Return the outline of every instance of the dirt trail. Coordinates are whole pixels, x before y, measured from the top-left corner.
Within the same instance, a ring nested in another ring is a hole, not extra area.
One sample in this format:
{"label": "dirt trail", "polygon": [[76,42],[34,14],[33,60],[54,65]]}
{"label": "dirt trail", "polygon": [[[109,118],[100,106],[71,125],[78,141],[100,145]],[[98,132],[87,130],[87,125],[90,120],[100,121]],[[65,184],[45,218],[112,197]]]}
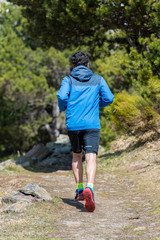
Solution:
{"label": "dirt trail", "polygon": [[61,212],[61,218],[57,220],[56,224],[57,226],[57,231],[52,235],[66,240],[73,239],[95,239],[99,240],[106,239],[110,240],[114,239],[123,240],[138,240],[160,239],[160,223],[157,215],[153,214],[151,204],[152,200],[149,195],[136,192],[135,187],[126,176],[122,180],[121,176],[104,173],[100,175],[98,175],[95,188],[96,209],[94,213],[90,213],[86,212],[83,203],[75,203],[71,198],[73,195],[74,184],[73,177],[69,176],[59,176],[55,187],[56,195],[60,197],[63,201]]}
{"label": "dirt trail", "polygon": [[[9,214],[1,213],[0,218],[0,240],[18,240],[22,239],[27,240],[31,239],[36,240],[58,240],[62,239],[69,240],[83,240],[81,239],[91,240],[160,240],[160,213],[159,196],[145,188],[140,187],[137,182],[137,173],[127,173],[127,171],[119,171],[105,168],[103,171],[98,170],[95,187],[94,187],[96,206],[96,210],[92,213],[87,212],[84,207],[84,202],[74,202],[73,199],[75,195],[75,186],[74,178],[71,171],[59,171],[51,173],[35,173],[25,170],[21,173],[11,172],[4,173],[0,175],[0,199],[6,194],[30,182],[35,182],[44,188],[53,195],[53,201],[40,203],[36,203],[23,213],[19,214]],[[147,174],[146,170],[139,170],[139,175]],[[160,170],[158,167],[156,171]]]}
{"label": "dirt trail", "polygon": [[[8,178],[14,183],[14,187],[10,187],[11,189],[15,189],[15,185],[19,186],[23,185],[29,181],[33,181],[38,183],[56,196],[56,208],[52,202],[49,207],[48,218],[50,218],[49,222],[44,222],[42,234],[37,233],[41,230],[29,228],[34,224],[40,221],[41,217],[38,217],[40,211],[38,205],[40,206],[42,213],[41,214],[43,218],[43,207],[47,204],[45,203],[39,205],[37,202],[37,211],[34,216],[32,211],[33,216],[29,218],[29,213],[18,214],[18,216],[12,214],[8,216],[5,214],[0,217],[0,221],[2,232],[0,235],[0,239],[7,240],[16,239],[15,235],[19,236],[16,238],[21,240],[19,232],[23,233],[23,239],[31,239],[28,230],[36,232],[32,239],[63,239],[68,240],[75,239],[79,240],[84,239],[90,239],[101,240],[106,239],[110,240],[114,239],[123,240],[143,240],[160,239],[160,220],[157,214],[153,212],[152,204],[154,201],[149,194],[143,193],[138,193],[135,186],[127,176],[122,176],[105,172],[105,173],[98,174],[95,189],[95,193],[96,209],[94,213],[86,212],[83,202],[77,203],[73,201],[75,186],[73,177],[70,171],[64,172],[45,174],[41,173],[20,176],[13,175],[4,178],[4,180]],[[54,228],[53,232],[44,231],[48,224],[51,224]],[[9,226],[12,231],[6,235],[6,230]],[[28,224],[28,228],[23,228],[24,222]],[[21,222],[16,222],[21,218]],[[15,222],[16,228],[13,228]],[[58,216],[56,219],[54,215]]]}

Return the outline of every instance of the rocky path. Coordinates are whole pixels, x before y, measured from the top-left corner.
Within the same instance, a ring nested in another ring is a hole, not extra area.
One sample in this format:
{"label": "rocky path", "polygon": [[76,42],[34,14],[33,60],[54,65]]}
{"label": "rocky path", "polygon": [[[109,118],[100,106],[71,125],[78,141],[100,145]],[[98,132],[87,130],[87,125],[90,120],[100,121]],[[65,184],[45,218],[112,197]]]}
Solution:
{"label": "rocky path", "polygon": [[[112,170],[107,167],[103,169],[99,168],[94,189],[96,205],[96,210],[92,213],[87,212],[84,207],[84,202],[74,202],[73,199],[75,195],[75,184],[73,175],[71,170],[61,171],[56,171],[51,173],[33,172],[25,170],[12,171],[13,169],[1,172],[0,177],[0,200],[6,194],[23,186],[29,183],[34,182],[47,190],[53,196],[53,201],[37,203],[27,209],[25,212],[17,214],[11,213],[7,214],[2,212],[0,216],[0,240],[31,240],[29,239],[38,240],[83,240],[135,240],[160,240],[160,206],[159,204],[160,196],[151,191],[152,188],[144,188],[138,184],[137,180],[138,176],[151,176],[151,173],[156,171],[158,175],[160,171],[159,165],[150,166],[150,173],[145,169],[138,170],[135,172],[128,173],[127,171],[118,171],[118,167]],[[157,183],[152,187],[155,188],[160,185],[158,176],[156,178]]]}
{"label": "rocky path", "polygon": [[73,193],[74,185],[73,176],[60,175],[55,185],[54,191],[62,200],[61,217],[56,222],[56,230],[52,237],[57,237],[61,239],[75,239],[79,240],[84,239],[94,239],[99,240],[106,239],[110,240],[114,239],[123,240],[147,240],[160,239],[160,224],[158,216],[159,215],[153,214],[151,201],[154,201],[149,194],[138,193],[135,189],[134,184],[129,182],[130,181],[127,177],[121,178],[122,177],[111,174],[104,173],[98,175],[95,190],[96,209],[94,213],[86,212],[83,203],[75,203],[71,197],[74,197]]}

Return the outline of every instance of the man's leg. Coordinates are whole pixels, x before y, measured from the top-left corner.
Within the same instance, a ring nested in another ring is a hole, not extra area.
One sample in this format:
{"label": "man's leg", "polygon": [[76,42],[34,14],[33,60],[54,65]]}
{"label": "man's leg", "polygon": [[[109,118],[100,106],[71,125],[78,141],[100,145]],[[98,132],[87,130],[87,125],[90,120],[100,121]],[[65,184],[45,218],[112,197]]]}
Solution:
{"label": "man's leg", "polygon": [[84,130],[84,148],[86,153],[85,158],[86,156],[86,166],[87,182],[87,186],[83,192],[84,197],[86,201],[85,206],[85,207],[89,212],[93,212],[95,209],[95,205],[93,189],[93,185],[95,181],[96,171],[96,155],[98,151],[99,144],[100,130],[98,129],[86,129],[88,130]]}
{"label": "man's leg", "polygon": [[83,184],[83,170],[82,157],[82,153],[74,153],[73,151],[72,167],[75,179],[77,186],[76,194],[75,199],[75,201],[80,201],[84,200],[83,189],[84,191]]}
{"label": "man's leg", "polygon": [[82,152],[83,138],[82,134],[80,130],[76,130],[78,131],[68,131],[68,136],[69,136],[72,148],[73,156],[72,163],[72,167],[75,179],[77,185],[75,201],[77,201],[84,200],[83,191],[84,190],[83,185],[83,173],[82,156]]}
{"label": "man's leg", "polygon": [[86,153],[85,157],[86,161],[86,167],[87,183],[89,183],[94,184],[95,180],[96,172],[96,153]]}
{"label": "man's leg", "polygon": [[87,182],[87,186],[85,190],[83,192],[85,200],[86,200],[85,207],[89,212],[93,212],[95,209],[95,205],[93,189],[93,185],[95,181],[96,171],[96,153],[86,153],[86,168]]}
{"label": "man's leg", "polygon": [[75,153],[73,152],[72,167],[76,183],[83,183],[83,172],[82,157],[82,153]]}
{"label": "man's leg", "polygon": [[85,153],[86,165],[87,183],[87,187],[90,187],[92,190],[93,192],[93,185],[95,181],[96,171],[96,155],[98,152],[99,142],[100,134],[100,130],[98,129],[88,129],[84,131],[84,147],[86,154]]}

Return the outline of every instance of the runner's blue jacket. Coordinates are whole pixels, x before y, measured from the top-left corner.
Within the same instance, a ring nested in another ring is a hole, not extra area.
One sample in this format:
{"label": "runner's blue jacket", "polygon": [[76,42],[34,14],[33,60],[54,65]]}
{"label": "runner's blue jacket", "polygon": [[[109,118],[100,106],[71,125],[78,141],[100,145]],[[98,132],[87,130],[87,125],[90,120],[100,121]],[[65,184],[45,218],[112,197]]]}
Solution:
{"label": "runner's blue jacket", "polygon": [[95,74],[87,67],[83,65],[79,65],[72,70],[70,75],[65,77],[62,81],[61,88],[57,94],[58,98],[58,104],[61,112],[66,110],[66,120],[67,130],[70,131],[89,129],[100,129],[99,111],[99,107],[105,107],[113,102],[114,96],[110,90],[105,80],[100,76]]}

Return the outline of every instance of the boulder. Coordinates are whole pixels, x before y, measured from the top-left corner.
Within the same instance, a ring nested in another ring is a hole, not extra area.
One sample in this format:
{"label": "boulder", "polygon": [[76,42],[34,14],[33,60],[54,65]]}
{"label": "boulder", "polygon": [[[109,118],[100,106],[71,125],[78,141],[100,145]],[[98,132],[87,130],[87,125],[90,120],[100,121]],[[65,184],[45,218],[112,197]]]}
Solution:
{"label": "boulder", "polygon": [[41,161],[50,154],[50,151],[49,150],[44,144],[40,143],[36,145],[33,148],[25,154],[25,157],[33,159],[35,162],[39,162]]}
{"label": "boulder", "polygon": [[70,154],[71,152],[71,148],[70,144],[56,144],[56,147],[53,153],[52,152],[52,156],[55,156],[63,154]]}
{"label": "boulder", "polygon": [[[31,165],[37,164],[38,167],[49,167],[57,164],[60,166],[58,167],[70,166],[71,164],[72,156],[71,145],[69,139],[70,138],[66,135],[61,134],[57,139],[57,141],[55,142],[48,142],[46,145],[46,147],[44,144],[40,143],[36,145],[29,151],[23,156],[18,157],[17,162],[15,163],[22,165],[23,167],[27,167]],[[62,159],[61,161],[59,160]]]}
{"label": "boulder", "polygon": [[45,201],[49,200],[53,200],[52,199],[49,193],[43,188],[38,185],[39,184],[33,183],[31,183],[27,185],[26,186],[19,189],[18,191],[26,195],[32,195],[32,196],[37,198],[38,199]]}
{"label": "boulder", "polygon": [[56,164],[59,163],[59,158],[52,156],[50,157],[49,157],[45,159],[38,164],[38,166],[49,166],[47,167],[52,166]]}
{"label": "boulder", "polygon": [[33,160],[32,159],[25,156],[21,156],[19,157],[18,158],[16,164],[20,165],[24,167],[26,167],[30,166],[33,162]]}
{"label": "boulder", "polygon": [[26,196],[22,193],[18,191],[14,191],[14,192],[8,194],[1,200],[2,204],[10,204],[15,203],[21,201],[21,202],[24,201],[30,202],[34,200],[35,200],[33,196]]}
{"label": "boulder", "polygon": [[43,201],[52,200],[51,196],[50,195],[46,190],[35,183],[31,183],[19,189],[18,190],[8,194],[1,200],[2,204],[2,206],[1,211],[6,212],[18,212],[16,213],[22,212],[29,206],[33,204],[35,202]]}
{"label": "boulder", "polygon": [[41,161],[51,154],[49,150],[44,144],[40,143],[36,145],[29,151],[23,156],[18,157],[17,162],[17,164],[21,164],[23,166],[29,166],[29,165],[37,163]]}

